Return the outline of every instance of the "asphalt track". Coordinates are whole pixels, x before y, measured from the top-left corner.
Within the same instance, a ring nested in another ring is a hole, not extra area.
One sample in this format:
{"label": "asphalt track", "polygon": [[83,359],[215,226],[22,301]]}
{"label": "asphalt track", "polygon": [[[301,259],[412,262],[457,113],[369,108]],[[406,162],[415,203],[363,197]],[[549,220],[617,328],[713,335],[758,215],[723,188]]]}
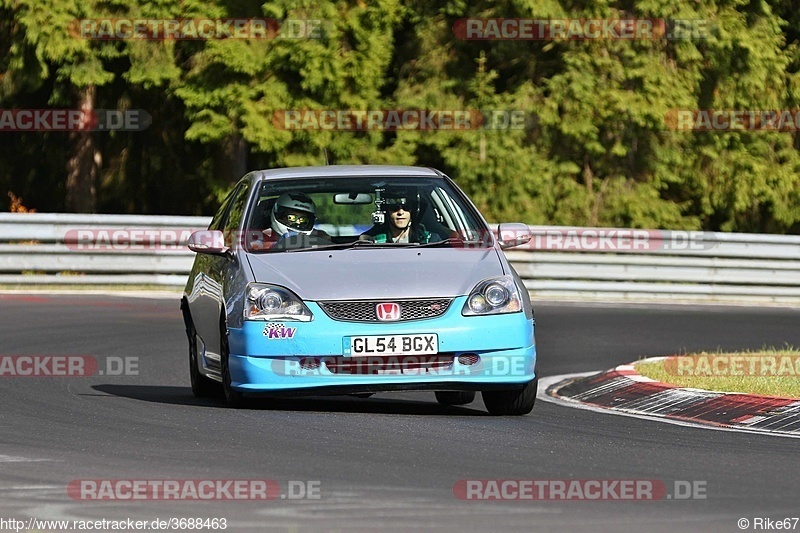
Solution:
{"label": "asphalt track", "polygon": [[[186,343],[177,300],[82,296],[0,295],[0,355],[81,355],[138,358],[139,375],[76,377],[0,377],[0,518],[137,519],[180,517],[227,518],[228,531],[383,530],[406,531],[423,528],[446,530],[587,531],[738,531],[737,520],[800,517],[800,448],[797,440],[699,429],[578,410],[540,401],[528,417],[488,417],[480,400],[467,407],[438,407],[431,393],[380,394],[366,400],[349,397],[264,401],[247,410],[232,410],[215,401],[194,400],[188,386]],[[800,309],[664,306],[622,306],[539,303],[536,307],[540,371],[543,376],[604,369],[645,356],[667,355],[686,350],[742,349],[800,343]],[[78,479],[254,479],[274,479],[284,492],[290,480],[319,481],[321,499],[244,502],[131,501],[75,501],[67,495],[67,484]],[[453,496],[454,483],[467,479],[656,479],[672,487],[675,480],[705,483],[706,499],[645,501],[462,501]]]}

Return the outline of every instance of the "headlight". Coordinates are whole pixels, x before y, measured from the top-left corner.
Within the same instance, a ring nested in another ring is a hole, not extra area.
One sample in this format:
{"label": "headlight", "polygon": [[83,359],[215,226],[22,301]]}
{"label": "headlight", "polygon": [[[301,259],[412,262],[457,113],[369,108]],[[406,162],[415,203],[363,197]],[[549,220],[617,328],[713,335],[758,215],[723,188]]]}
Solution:
{"label": "headlight", "polygon": [[313,317],[312,313],[296,295],[287,289],[271,285],[261,284],[249,284],[247,291],[247,299],[244,312],[244,318],[252,320],[272,320],[279,319],[284,320],[311,321]]}
{"label": "headlight", "polygon": [[520,294],[514,281],[511,276],[503,276],[484,280],[477,285],[470,294],[462,310],[462,315],[469,316],[497,314],[517,312],[522,310],[522,302]]}

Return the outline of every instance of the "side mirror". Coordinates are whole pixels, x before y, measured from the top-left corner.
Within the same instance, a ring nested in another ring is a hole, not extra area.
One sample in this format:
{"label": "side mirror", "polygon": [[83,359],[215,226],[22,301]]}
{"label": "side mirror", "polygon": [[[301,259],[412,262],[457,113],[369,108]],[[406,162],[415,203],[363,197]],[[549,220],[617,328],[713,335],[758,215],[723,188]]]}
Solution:
{"label": "side mirror", "polygon": [[504,223],[499,225],[498,230],[498,238],[500,246],[503,249],[510,248],[528,243],[532,238],[532,232],[526,224],[520,223]]}
{"label": "side mirror", "polygon": [[187,244],[189,249],[197,253],[201,253],[213,255],[227,255],[231,250],[225,245],[223,232],[218,230],[201,230],[193,233],[188,237]]}

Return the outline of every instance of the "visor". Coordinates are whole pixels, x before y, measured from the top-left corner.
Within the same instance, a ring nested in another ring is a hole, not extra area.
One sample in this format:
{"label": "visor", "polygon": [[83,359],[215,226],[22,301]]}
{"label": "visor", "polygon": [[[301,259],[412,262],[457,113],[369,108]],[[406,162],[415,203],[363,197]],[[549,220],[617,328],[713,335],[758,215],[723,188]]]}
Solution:
{"label": "visor", "polygon": [[289,228],[298,231],[308,231],[314,228],[315,215],[311,213],[303,212],[283,208],[279,208],[276,214],[276,219]]}

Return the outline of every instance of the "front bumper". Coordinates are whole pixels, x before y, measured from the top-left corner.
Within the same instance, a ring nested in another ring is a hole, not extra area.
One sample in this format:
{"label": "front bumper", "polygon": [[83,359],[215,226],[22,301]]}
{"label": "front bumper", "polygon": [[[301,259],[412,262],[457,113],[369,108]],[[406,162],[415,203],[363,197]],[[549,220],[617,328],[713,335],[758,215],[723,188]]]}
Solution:
{"label": "front bumper", "polygon": [[[444,315],[433,319],[387,323],[365,323],[333,321],[313,302],[305,302],[315,317],[311,322],[293,322],[269,323],[262,321],[245,321],[242,328],[229,330],[229,365],[233,388],[242,392],[255,393],[341,394],[351,392],[373,392],[391,390],[483,390],[521,386],[535,378],[536,357],[533,320],[526,319],[524,312],[476,317],[463,317],[460,312],[467,297],[459,297],[454,300]],[[354,357],[349,354],[349,337],[363,335],[405,335],[437,333],[439,354],[432,356],[386,356]],[[436,358],[436,364],[426,364]]]}

